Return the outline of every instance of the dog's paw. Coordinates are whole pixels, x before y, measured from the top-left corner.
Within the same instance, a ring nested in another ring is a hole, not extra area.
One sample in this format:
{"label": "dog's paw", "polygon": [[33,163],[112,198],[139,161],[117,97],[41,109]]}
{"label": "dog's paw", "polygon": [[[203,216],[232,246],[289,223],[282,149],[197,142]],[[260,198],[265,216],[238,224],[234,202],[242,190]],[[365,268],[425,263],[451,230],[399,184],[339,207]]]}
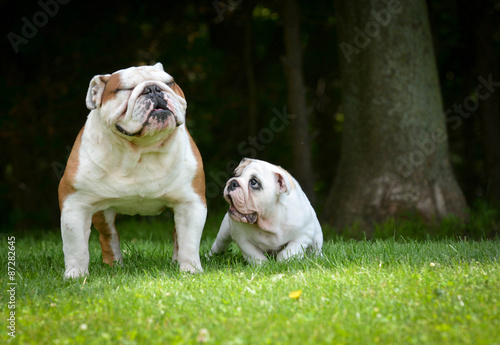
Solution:
{"label": "dog's paw", "polygon": [[79,268],[81,269],[79,269],[74,267],[69,269],[64,273],[64,279],[68,279],[84,277],[84,276],[88,275],[88,269]]}
{"label": "dog's paw", "polygon": [[182,272],[186,272],[194,274],[203,272],[203,267],[202,269],[201,264],[191,263],[181,263],[180,266],[180,271]]}

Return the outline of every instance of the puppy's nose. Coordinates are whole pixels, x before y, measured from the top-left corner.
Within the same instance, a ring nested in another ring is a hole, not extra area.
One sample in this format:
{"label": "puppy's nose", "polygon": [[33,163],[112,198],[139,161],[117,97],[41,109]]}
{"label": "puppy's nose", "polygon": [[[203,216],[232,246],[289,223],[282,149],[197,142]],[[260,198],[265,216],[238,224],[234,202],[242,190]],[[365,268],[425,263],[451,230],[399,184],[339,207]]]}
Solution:
{"label": "puppy's nose", "polygon": [[229,182],[228,187],[229,188],[227,188],[229,192],[233,191],[234,190],[239,187],[240,187],[237,181],[235,180],[233,180]]}
{"label": "puppy's nose", "polygon": [[145,94],[154,94],[154,93],[158,94],[162,92],[161,88],[157,85],[149,85],[145,87],[142,93]]}

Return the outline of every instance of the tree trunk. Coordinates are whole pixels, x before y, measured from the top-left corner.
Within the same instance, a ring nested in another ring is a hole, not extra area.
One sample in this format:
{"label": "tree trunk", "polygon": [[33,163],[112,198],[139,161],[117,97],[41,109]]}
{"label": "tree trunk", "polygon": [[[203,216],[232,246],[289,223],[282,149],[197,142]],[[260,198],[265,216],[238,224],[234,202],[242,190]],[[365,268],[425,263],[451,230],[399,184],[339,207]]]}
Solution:
{"label": "tree trunk", "polygon": [[300,38],[300,10],[297,0],[284,0],[283,18],[284,22],[284,36],[286,56],[283,61],[287,86],[288,101],[289,113],[295,115],[292,125],[292,143],[294,159],[293,173],[299,182],[302,188],[312,203],[315,204],[314,179],[311,157],[311,149],[308,118],[309,118],[309,111],[307,107],[306,100],[305,88],[303,80],[302,63],[302,50]]}
{"label": "tree trunk", "polygon": [[451,214],[466,218],[466,204],[465,199],[453,175],[449,160],[446,128],[425,0],[398,2],[356,0],[336,2],[339,25],[340,56],[342,76],[342,107],[345,117],[340,165],[325,206],[324,218],[339,231],[355,223],[359,225],[357,229],[369,237],[373,236],[373,223],[410,212],[416,213],[428,221],[437,220]]}

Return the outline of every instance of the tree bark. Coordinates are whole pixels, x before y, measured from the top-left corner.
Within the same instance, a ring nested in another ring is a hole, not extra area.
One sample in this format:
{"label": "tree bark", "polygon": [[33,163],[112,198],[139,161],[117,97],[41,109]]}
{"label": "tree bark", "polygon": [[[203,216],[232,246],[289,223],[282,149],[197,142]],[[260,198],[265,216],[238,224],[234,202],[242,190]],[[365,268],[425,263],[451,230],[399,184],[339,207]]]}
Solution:
{"label": "tree bark", "polygon": [[466,218],[466,201],[453,175],[450,165],[445,120],[425,0],[404,1],[357,0],[336,2],[339,25],[340,56],[342,77],[342,107],[345,118],[339,167],[325,206],[324,219],[333,225],[338,232],[356,223],[358,231],[372,237],[374,223],[410,212],[418,214],[426,221],[438,220],[451,214]]}
{"label": "tree bark", "polygon": [[309,131],[309,111],[307,107],[306,100],[305,88],[303,80],[302,63],[302,49],[300,37],[300,9],[297,0],[284,0],[283,5],[284,36],[285,50],[286,54],[283,60],[287,88],[289,113],[295,115],[292,124],[292,144],[294,159],[293,173],[311,202],[315,204],[314,180],[315,180],[312,167],[310,138]]}

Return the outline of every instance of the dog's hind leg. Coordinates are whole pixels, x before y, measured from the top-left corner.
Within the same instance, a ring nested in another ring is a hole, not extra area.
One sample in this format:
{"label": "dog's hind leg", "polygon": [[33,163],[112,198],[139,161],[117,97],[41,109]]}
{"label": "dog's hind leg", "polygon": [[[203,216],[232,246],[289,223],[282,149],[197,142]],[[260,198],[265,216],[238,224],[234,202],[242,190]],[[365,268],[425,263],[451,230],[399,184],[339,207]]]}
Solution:
{"label": "dog's hind leg", "polygon": [[103,258],[103,262],[112,266],[116,261],[121,265],[123,262],[120,246],[119,234],[116,230],[115,225],[116,211],[107,208],[106,210],[95,213],[92,218],[92,222],[100,234],[99,236]]}

